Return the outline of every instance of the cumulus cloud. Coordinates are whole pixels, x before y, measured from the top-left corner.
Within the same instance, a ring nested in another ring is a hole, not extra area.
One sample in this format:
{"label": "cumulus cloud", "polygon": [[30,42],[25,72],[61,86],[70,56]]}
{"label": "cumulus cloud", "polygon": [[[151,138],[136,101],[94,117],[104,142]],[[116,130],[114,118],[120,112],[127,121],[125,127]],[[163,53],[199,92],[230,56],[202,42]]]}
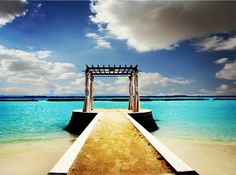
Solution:
{"label": "cumulus cloud", "polygon": [[228,58],[222,58],[215,61],[216,64],[224,65],[222,69],[215,73],[215,77],[218,78],[226,80],[231,81],[231,83],[233,84],[229,85],[229,82],[224,84],[222,84],[216,88],[212,90],[208,89],[202,89],[199,91],[200,93],[209,94],[236,94],[236,87],[235,89],[236,81],[236,60],[231,61],[230,62]]}
{"label": "cumulus cloud", "polygon": [[56,85],[48,81],[48,80],[41,76],[42,77],[36,78],[32,78],[24,76],[25,77],[19,76],[14,76],[13,78],[13,76],[8,78],[8,82],[13,83],[23,84],[28,85],[34,85],[40,87],[44,87],[46,89],[50,90],[54,90],[56,87]]}
{"label": "cumulus cloud", "polygon": [[222,69],[215,74],[216,78],[221,78],[223,79],[236,81],[236,60],[231,61],[233,62],[227,63],[225,64],[223,68],[224,69]]}
{"label": "cumulus cloud", "polygon": [[214,62],[217,64],[223,64],[227,62],[228,60],[228,58],[221,58],[217,60]]}
{"label": "cumulus cloud", "polygon": [[66,72],[62,74],[56,79],[61,80],[69,80],[67,79],[73,80],[79,77],[80,74],[73,72]]}
{"label": "cumulus cloud", "polygon": [[[139,89],[140,95],[152,95],[173,94],[174,92],[173,86],[170,91],[166,91],[166,87],[170,87],[173,85],[185,85],[191,83],[191,82],[192,81],[181,78],[174,78],[166,77],[156,72],[152,73],[148,72],[140,72],[139,75]],[[128,77],[118,77],[112,81],[106,82],[105,81],[98,78],[95,78],[95,95],[105,95],[103,94],[110,95],[128,95],[129,80]],[[84,92],[84,77],[80,76],[82,77],[76,79],[76,81],[72,82],[71,83],[71,87],[78,87],[77,89],[71,88],[78,92],[78,89],[82,89],[82,92]],[[64,88],[63,91],[67,91]]]}
{"label": "cumulus cloud", "polygon": [[[49,51],[27,51],[15,49],[10,49],[0,45],[0,69],[1,85],[6,85],[0,88],[0,94],[9,95],[42,95],[50,93],[58,94],[59,95],[84,94],[85,79],[83,73],[78,73],[75,65],[70,63],[49,61],[50,57],[53,53]],[[148,72],[139,72],[139,81],[140,95],[145,95],[167,94],[166,89],[169,88],[173,88],[172,86],[185,85],[190,83],[192,81],[181,78],[173,78],[164,76],[157,72],[152,73]],[[95,78],[95,95],[105,94],[128,95],[128,86],[129,82],[128,77],[120,77],[111,81],[106,81]],[[171,89],[169,93],[174,93]]]}
{"label": "cumulus cloud", "polygon": [[[94,88],[95,94],[96,95],[128,95],[128,79],[127,76],[124,80],[124,83],[120,84],[116,84],[116,81],[118,80],[106,82],[98,78],[95,78],[94,82],[95,90]],[[82,91],[84,94],[85,78],[83,77],[79,77],[81,78],[77,78],[76,81],[70,83],[73,87],[75,86],[78,87],[83,90]],[[78,89],[77,90],[78,92]]]}
{"label": "cumulus cloud", "polygon": [[[91,10],[94,14],[90,16],[92,22],[98,25],[99,30],[105,31],[110,36],[117,39],[126,40],[128,46],[135,49],[140,52],[164,49],[173,49],[178,46],[178,43],[184,40],[207,35],[214,33],[225,32],[233,30],[236,28],[236,24],[233,16],[236,16],[236,2],[212,2],[196,1],[198,2],[176,1],[172,2],[168,1],[134,1],[136,2],[128,1],[104,0],[100,0],[91,2]],[[225,46],[227,47],[221,46],[220,48],[228,49],[234,46]],[[228,42],[234,43],[234,41],[229,40]]]}
{"label": "cumulus cloud", "polygon": [[172,78],[166,77],[157,72],[153,73],[151,73],[141,72],[139,76],[139,78],[142,83],[141,87],[143,86],[145,87],[151,85],[164,87],[170,84],[186,84],[190,83],[190,80],[186,80],[181,78]]}
{"label": "cumulus cloud", "polygon": [[38,88],[34,88],[34,90],[30,89],[30,88],[14,87],[3,87],[5,88],[0,88],[0,94],[3,95],[32,95],[47,94],[48,92],[48,90],[46,89]]}
{"label": "cumulus cloud", "polygon": [[111,49],[112,47],[111,48],[111,43],[107,41],[104,37],[102,37],[99,35],[95,33],[87,33],[86,36],[95,40],[96,45],[95,48],[102,48]]}
{"label": "cumulus cloud", "polygon": [[201,88],[200,93],[209,94],[235,94],[236,92],[236,88],[226,84],[222,84],[214,90],[202,89]]}
{"label": "cumulus cloud", "polygon": [[[191,83],[191,80],[189,80],[181,78],[172,78],[164,76],[157,72],[152,73],[150,72],[140,72],[139,75],[139,86],[140,94],[143,95],[153,95],[162,94],[164,89],[169,86],[169,87],[172,85],[185,85]],[[119,87],[125,87],[127,91],[126,91],[128,94],[128,86],[129,82],[127,78],[119,77],[115,82],[115,84],[119,85]],[[120,88],[123,90],[124,92],[124,88]],[[167,93],[171,93],[173,92],[169,92]]]}
{"label": "cumulus cloud", "polygon": [[217,51],[222,50],[236,50],[236,36],[226,39],[222,38],[224,37],[214,36],[205,38],[201,40],[194,44],[197,48],[198,51],[208,51],[213,50]]}
{"label": "cumulus cloud", "polygon": [[2,0],[4,1],[0,1],[0,27],[6,25],[6,24],[11,22],[12,21],[17,17],[25,15],[27,10],[26,11],[26,6],[27,2],[26,1],[18,0],[12,1],[8,1]]}
{"label": "cumulus cloud", "polygon": [[[47,93],[56,91],[62,86],[67,86],[68,82],[75,81],[76,78],[81,77],[76,68],[74,64],[62,62],[54,62],[48,61],[52,52],[50,51],[27,51],[15,49],[9,49],[3,46],[0,46],[0,76],[6,79],[6,83],[15,84],[16,87],[10,87],[2,88],[0,93],[8,94],[12,92],[18,88],[19,91],[13,93],[21,93],[28,92],[25,94],[35,94],[39,93],[48,92]],[[37,91],[38,87],[42,89],[42,91]]]}
{"label": "cumulus cloud", "polygon": [[46,50],[44,51],[27,52],[27,51],[15,49],[9,49],[1,45],[0,46],[0,55],[3,59],[3,57],[7,57],[9,59],[13,58],[17,59],[21,59],[28,60],[35,58],[39,59],[43,59],[49,57],[51,55],[51,51]]}
{"label": "cumulus cloud", "polygon": [[35,77],[39,77],[42,75],[48,76],[50,78],[54,78],[59,76],[64,73],[73,72],[77,69],[75,67],[74,65],[70,63],[54,62],[45,61],[45,59],[49,57],[51,55],[51,51],[43,51],[29,52],[21,50],[13,49],[9,49],[3,46],[0,46],[0,52],[1,70],[3,70],[6,74],[11,75],[15,75],[17,72],[17,75],[34,75]]}

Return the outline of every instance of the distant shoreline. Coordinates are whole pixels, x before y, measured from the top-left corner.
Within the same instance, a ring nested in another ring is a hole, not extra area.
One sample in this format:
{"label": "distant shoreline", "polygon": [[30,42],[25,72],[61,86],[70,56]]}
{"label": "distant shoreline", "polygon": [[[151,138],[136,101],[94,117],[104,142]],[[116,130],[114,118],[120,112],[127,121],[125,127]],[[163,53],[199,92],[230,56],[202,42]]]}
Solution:
{"label": "distant shoreline", "polygon": [[35,99],[29,100],[25,99],[27,100],[21,99],[16,99],[18,100],[13,99],[9,99],[3,100],[5,99],[0,99],[0,102],[35,102],[40,101]]}
{"label": "distant shoreline", "polygon": [[[0,102],[35,102],[39,101],[58,102],[67,102],[84,101],[84,96],[0,96]],[[140,96],[140,101],[148,102],[155,101],[205,101],[212,100],[216,101],[229,100],[236,100],[236,96]],[[129,98],[128,96],[95,96],[93,101],[102,101],[121,102],[128,102]]]}
{"label": "distant shoreline", "polygon": [[[194,98],[228,98],[233,97],[231,98],[236,98],[236,94],[234,95],[160,95],[142,95],[139,97],[156,98],[175,98],[173,97],[180,98],[185,98],[183,97],[189,98],[193,97]],[[19,95],[0,95],[0,99],[3,98],[84,98],[84,95],[68,95],[62,96],[54,95],[56,96],[51,95],[47,95],[43,96],[39,95]],[[94,97],[101,98],[127,98],[130,96],[126,95],[97,95]]]}

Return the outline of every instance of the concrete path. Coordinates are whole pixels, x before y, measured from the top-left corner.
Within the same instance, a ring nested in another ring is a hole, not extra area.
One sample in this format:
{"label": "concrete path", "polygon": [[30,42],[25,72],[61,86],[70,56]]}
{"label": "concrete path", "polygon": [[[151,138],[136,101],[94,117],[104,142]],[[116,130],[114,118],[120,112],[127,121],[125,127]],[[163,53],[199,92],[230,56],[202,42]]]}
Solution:
{"label": "concrete path", "polygon": [[126,117],[122,112],[117,112],[107,111],[101,113],[100,119],[96,123],[96,124],[75,160],[67,174],[72,175],[82,175],[84,174],[89,175],[100,174],[104,175],[105,174],[117,175],[124,174],[140,174],[167,175],[172,175],[174,174],[168,164],[145,138],[133,125]]}

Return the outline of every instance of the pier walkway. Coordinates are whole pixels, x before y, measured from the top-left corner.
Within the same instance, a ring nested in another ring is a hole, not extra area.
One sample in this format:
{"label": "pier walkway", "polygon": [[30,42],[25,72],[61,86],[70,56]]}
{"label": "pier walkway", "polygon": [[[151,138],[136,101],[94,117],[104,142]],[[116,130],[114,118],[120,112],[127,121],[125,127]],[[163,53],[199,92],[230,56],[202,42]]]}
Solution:
{"label": "pier walkway", "polygon": [[72,145],[52,169],[48,174],[51,175],[55,174],[60,175],[58,174],[79,175],[91,175],[98,174],[103,175],[108,174],[115,175],[122,174],[133,175],[140,174],[157,175],[197,175],[196,171],[187,165],[158,140],[155,138],[144,128],[130,116],[128,114],[130,111],[123,109],[98,109],[93,113],[98,113],[96,116]]}
{"label": "pier walkway", "polygon": [[122,112],[103,112],[97,122],[88,138],[85,143],[78,156],[77,156],[68,173],[69,175],[84,174],[113,174],[111,175],[120,174],[164,174],[166,173],[173,174],[170,168],[167,164],[165,160],[161,157],[153,147],[144,137],[133,125]]}

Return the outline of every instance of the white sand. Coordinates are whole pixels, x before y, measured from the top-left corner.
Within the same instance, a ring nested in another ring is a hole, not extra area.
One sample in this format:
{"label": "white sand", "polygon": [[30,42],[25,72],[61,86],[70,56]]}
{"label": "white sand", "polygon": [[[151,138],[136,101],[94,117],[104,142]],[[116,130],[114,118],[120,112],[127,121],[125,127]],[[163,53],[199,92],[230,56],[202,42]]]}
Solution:
{"label": "white sand", "polygon": [[[26,142],[17,144],[0,144],[0,175],[45,175],[51,169],[72,143],[72,137],[62,139],[45,141]],[[182,159],[193,168],[201,175],[235,175],[236,169],[236,143],[230,143],[224,144],[217,142],[204,142],[188,140],[175,139],[159,138],[166,145]]]}
{"label": "white sand", "polygon": [[236,143],[228,143],[195,141],[189,140],[171,139],[156,137],[160,140],[183,160],[189,165],[193,168],[201,175],[235,175],[236,173]]}
{"label": "white sand", "polygon": [[73,142],[72,138],[66,138],[68,139],[63,139],[44,141],[25,142],[16,144],[0,144],[0,174],[3,175],[46,175],[48,172],[55,164],[68,148]]}

